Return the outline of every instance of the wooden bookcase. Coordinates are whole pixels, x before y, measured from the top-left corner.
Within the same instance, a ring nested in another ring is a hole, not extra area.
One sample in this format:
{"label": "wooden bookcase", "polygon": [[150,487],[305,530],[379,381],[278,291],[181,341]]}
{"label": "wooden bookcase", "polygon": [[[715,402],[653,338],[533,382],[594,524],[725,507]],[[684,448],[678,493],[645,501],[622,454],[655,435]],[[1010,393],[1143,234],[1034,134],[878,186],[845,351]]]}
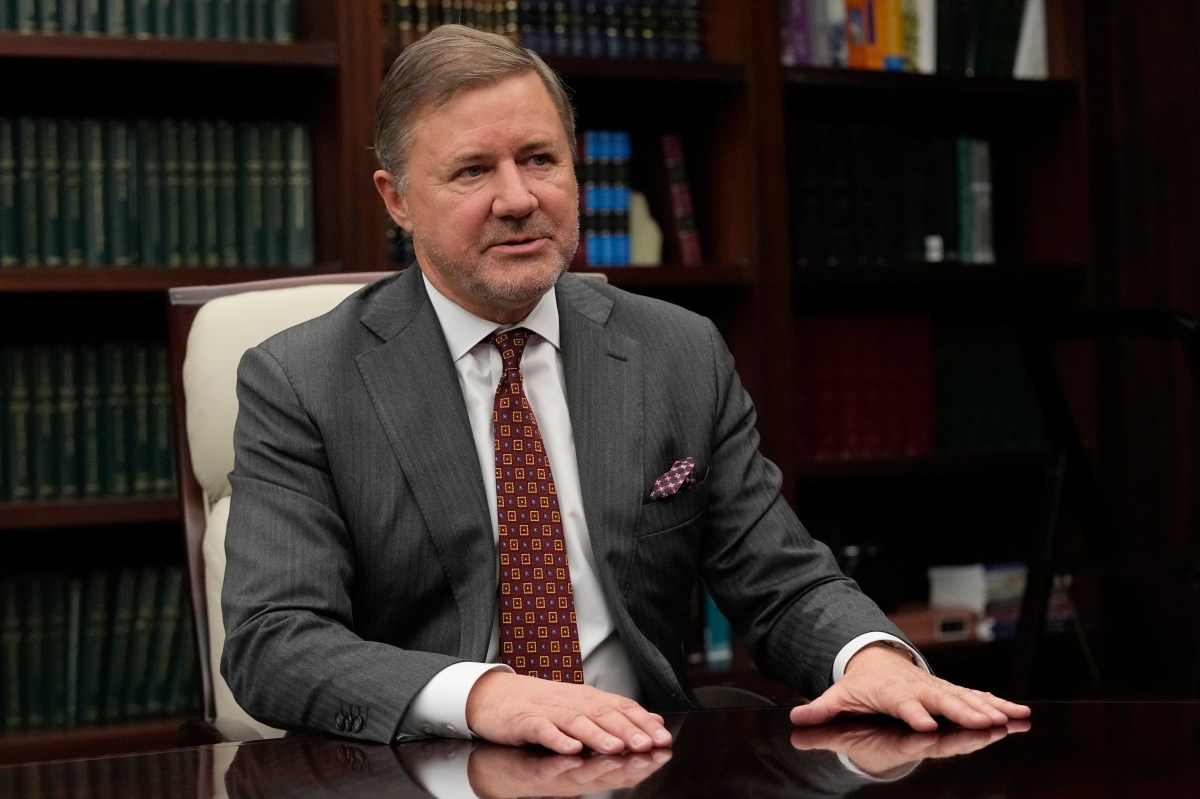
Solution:
{"label": "wooden bookcase", "polygon": [[[1091,234],[1089,227],[1088,96],[1081,51],[1085,35],[1081,0],[1047,0],[1052,79],[1044,83],[782,68],[777,0],[703,0],[704,59],[698,62],[625,61],[548,57],[573,91],[579,129],[627,129],[638,143],[671,131],[683,137],[705,257],[702,266],[603,269],[613,284],[670,299],[714,317],[729,341],[743,381],[757,402],[764,450],[782,469],[787,493],[804,521],[814,494],[865,496],[874,485],[899,482],[923,492],[964,474],[1031,495],[1023,525],[1036,514],[1043,460],[1037,452],[935,454],[919,458],[813,461],[796,455],[797,320],[813,317],[897,313],[969,320],[975,313],[1015,322],[1088,293]],[[299,0],[297,42],[287,45],[0,34],[0,81],[7,87],[0,115],[299,118],[312,124],[314,142],[315,272],[386,268],[385,216],[371,183],[374,95],[389,56],[378,3],[349,0]],[[994,142],[997,263],[988,267],[904,264],[799,269],[791,261],[788,124],[798,117],[851,123],[897,117],[937,130],[973,132]],[[172,286],[250,280],[296,272],[281,268],[0,269],[0,342],[32,343],[108,337],[165,340],[164,290]],[[116,563],[149,549],[155,559],[182,561],[177,509],[168,498],[0,505],[2,549],[19,557],[22,571],[48,567],[63,548],[82,542]],[[0,759],[71,755],[85,733],[44,731],[0,740]],[[151,721],[114,726],[111,749],[173,744],[172,726]],[[1028,529],[1010,530],[1009,554],[1018,555]],[[825,508],[811,520],[817,535],[835,509]],[[716,683],[743,674],[741,658],[735,671],[708,675]],[[951,651],[946,662],[972,661]]]}

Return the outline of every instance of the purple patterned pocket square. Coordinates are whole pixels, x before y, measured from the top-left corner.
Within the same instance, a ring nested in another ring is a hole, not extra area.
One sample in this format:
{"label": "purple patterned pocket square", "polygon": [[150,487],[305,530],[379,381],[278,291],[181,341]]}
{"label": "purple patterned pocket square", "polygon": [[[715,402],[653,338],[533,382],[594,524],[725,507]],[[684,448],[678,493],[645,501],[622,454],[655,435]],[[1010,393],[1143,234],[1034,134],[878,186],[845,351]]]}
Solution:
{"label": "purple patterned pocket square", "polygon": [[684,486],[689,485],[695,482],[695,477],[694,473],[695,465],[694,459],[690,456],[673,463],[672,468],[655,480],[654,487],[650,494],[650,500],[663,500],[680,492]]}

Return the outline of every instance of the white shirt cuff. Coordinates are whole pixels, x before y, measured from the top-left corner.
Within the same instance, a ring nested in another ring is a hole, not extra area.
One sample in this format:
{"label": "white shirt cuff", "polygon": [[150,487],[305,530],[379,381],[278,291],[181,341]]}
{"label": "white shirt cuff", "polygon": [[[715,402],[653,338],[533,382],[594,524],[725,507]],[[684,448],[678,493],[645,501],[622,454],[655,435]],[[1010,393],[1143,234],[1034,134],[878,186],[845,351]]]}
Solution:
{"label": "white shirt cuff", "polygon": [[921,654],[896,636],[883,632],[870,632],[859,635],[847,643],[839,652],[833,663],[832,678],[835,683],[844,676],[846,666],[852,657],[863,648],[869,644],[877,642],[883,642],[908,652],[916,665],[928,673],[932,671]]}
{"label": "white shirt cuff", "polygon": [[446,667],[433,677],[415,696],[401,724],[397,740],[432,736],[467,739],[474,737],[465,718],[466,703],[468,696],[475,683],[483,674],[496,669],[511,671],[507,665],[467,662],[459,662]]}

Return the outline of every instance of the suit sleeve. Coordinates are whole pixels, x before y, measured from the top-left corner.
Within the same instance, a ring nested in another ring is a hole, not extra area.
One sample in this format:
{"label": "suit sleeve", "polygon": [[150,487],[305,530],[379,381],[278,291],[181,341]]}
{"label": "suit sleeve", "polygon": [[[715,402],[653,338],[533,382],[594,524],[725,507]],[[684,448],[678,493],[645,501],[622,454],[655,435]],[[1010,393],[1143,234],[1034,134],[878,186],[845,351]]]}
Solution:
{"label": "suit sleeve", "polygon": [[239,414],[235,431],[235,468],[231,475],[232,499],[226,542],[227,564],[222,599],[227,634],[220,667],[239,703],[254,717],[277,728],[317,730],[380,742],[392,741],[412,698],[436,672],[460,659],[446,655],[414,651],[362,638],[356,632],[353,600],[355,564],[351,535],[341,511],[322,436],[278,360],[262,347],[248,350],[238,369]]}

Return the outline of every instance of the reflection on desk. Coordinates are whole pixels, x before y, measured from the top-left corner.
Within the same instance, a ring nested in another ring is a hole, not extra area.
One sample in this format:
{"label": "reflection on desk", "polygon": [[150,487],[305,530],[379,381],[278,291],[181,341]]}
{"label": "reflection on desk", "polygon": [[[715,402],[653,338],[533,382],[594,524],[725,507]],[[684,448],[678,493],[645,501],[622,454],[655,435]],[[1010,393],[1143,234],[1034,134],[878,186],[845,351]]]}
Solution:
{"label": "reflection on desk", "polygon": [[1165,703],[1035,703],[1032,722],[986,731],[948,730],[939,733],[917,734],[885,719],[849,720],[817,728],[796,729],[788,721],[786,708],[704,711],[667,716],[677,735],[673,749],[630,756],[562,756],[537,749],[448,740],[421,741],[390,747],[340,739],[300,736],[238,744],[223,744],[129,756],[0,767],[0,797],[179,797],[247,799],[254,797],[496,797],[523,796],[662,797],[805,797],[809,796],[928,797],[1200,796],[1200,702]]}

